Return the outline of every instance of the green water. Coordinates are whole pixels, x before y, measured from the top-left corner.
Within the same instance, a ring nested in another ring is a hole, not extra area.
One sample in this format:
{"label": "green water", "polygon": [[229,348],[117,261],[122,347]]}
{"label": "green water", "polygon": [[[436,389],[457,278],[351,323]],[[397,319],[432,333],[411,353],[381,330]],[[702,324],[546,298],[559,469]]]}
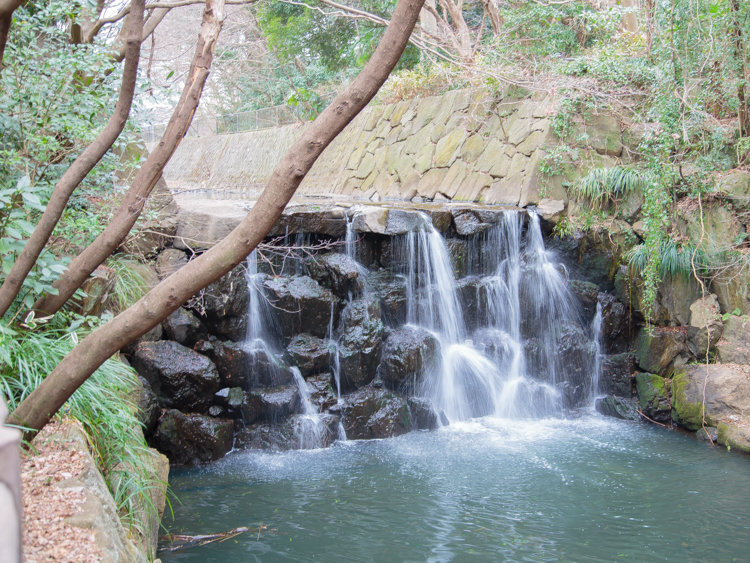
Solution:
{"label": "green water", "polygon": [[175,520],[164,519],[171,533],[206,534],[246,526],[257,530],[220,543],[174,552],[160,552],[162,562],[219,562],[224,563],[308,561],[343,562],[646,562],[661,561],[718,563],[750,560],[750,457],[704,444],[689,436],[655,427],[589,416],[576,420],[508,421],[483,418],[433,432],[416,432],[390,440],[339,443],[326,450],[282,453],[235,452],[219,462],[200,468],[173,471],[169,481],[183,505],[175,507]]}

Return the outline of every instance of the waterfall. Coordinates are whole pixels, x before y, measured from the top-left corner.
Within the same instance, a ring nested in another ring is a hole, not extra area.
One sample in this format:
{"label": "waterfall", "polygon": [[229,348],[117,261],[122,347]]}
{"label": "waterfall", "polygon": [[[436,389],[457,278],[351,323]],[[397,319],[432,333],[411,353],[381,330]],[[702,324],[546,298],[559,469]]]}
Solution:
{"label": "waterfall", "polygon": [[311,400],[308,386],[297,367],[292,367],[291,370],[294,376],[298,389],[302,414],[297,417],[295,428],[295,434],[299,441],[299,449],[313,449],[320,448],[325,446],[325,440],[328,430],[318,410]]}
{"label": "waterfall", "polygon": [[602,354],[601,347],[602,311],[601,301],[598,299],[595,316],[592,322],[592,338],[595,348],[594,365],[591,382],[591,386],[590,399],[593,404],[599,392],[599,383],[601,372]]}

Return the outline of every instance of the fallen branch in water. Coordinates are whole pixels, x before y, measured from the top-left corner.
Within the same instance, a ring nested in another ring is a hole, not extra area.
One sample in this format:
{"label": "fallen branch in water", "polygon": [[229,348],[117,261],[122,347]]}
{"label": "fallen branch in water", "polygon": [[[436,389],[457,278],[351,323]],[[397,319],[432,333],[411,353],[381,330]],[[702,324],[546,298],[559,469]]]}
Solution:
{"label": "fallen branch in water", "polygon": [[277,531],[274,529],[269,530],[266,526],[261,525],[256,529],[252,529],[245,527],[241,527],[225,532],[214,534],[200,535],[190,536],[192,535],[169,534],[165,536],[161,536],[159,540],[173,543],[179,543],[179,545],[163,546],[159,551],[176,551],[182,549],[201,546],[215,542],[221,542],[235,537],[249,531],[257,532],[257,539],[259,539],[262,530]]}
{"label": "fallen branch in water", "polygon": [[658,422],[650,418],[644,414],[641,410],[637,409],[635,409],[640,415],[649,421],[653,423],[664,427],[671,430],[673,426],[669,426],[665,424]]}

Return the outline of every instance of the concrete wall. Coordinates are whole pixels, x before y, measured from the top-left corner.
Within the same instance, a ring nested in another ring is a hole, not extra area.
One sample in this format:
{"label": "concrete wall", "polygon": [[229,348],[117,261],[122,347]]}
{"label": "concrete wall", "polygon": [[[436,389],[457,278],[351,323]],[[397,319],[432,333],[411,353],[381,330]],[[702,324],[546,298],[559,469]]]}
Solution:
{"label": "concrete wall", "polygon": [[[395,104],[367,107],[328,147],[303,182],[298,193],[308,195],[336,195],[375,200],[420,198],[437,201],[474,201],[491,204],[521,205],[536,204],[543,198],[568,202],[564,183],[591,167],[614,165],[623,148],[619,125],[616,119],[605,115],[588,116],[576,126],[575,139],[584,147],[575,166],[566,166],[563,174],[543,175],[539,167],[548,149],[560,143],[552,129],[550,117],[555,113],[554,99],[550,97],[496,100],[483,91],[457,90],[441,96],[401,101]],[[284,152],[297,140],[307,125],[300,124],[276,129],[230,135],[185,139],[166,168],[165,176],[170,188],[180,190],[207,189],[246,191],[251,198],[264,186]]]}
{"label": "concrete wall", "polygon": [[21,433],[17,430],[4,426],[8,411],[2,395],[0,394],[0,554],[0,561],[10,563],[21,563],[22,504],[20,483],[20,445]]}

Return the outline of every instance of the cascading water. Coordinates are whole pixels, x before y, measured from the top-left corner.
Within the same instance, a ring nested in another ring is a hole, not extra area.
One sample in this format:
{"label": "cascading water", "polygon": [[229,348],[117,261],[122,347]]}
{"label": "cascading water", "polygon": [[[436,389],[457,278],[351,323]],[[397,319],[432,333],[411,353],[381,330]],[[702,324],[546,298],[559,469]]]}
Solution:
{"label": "cascading water", "polygon": [[407,322],[428,329],[437,337],[441,348],[440,367],[424,376],[417,392],[427,397],[453,421],[488,415],[511,418],[548,416],[561,412],[564,400],[557,386],[567,382],[566,367],[556,355],[563,327],[575,322],[577,311],[572,297],[567,290],[564,273],[545,249],[538,217],[530,212],[529,226],[524,238],[522,217],[517,211],[507,211],[500,223],[481,236],[482,253],[471,267],[485,276],[476,280],[473,290],[478,304],[470,335],[458,295],[449,255],[444,241],[426,216],[420,229],[402,236],[397,249],[406,279]]}
{"label": "cascading water", "polygon": [[601,346],[601,334],[603,318],[603,314],[601,301],[598,300],[596,310],[595,316],[592,322],[592,338],[595,348],[594,368],[592,373],[590,399],[593,404],[599,392],[599,383],[601,372],[602,355]]}
{"label": "cascading water", "polygon": [[328,430],[318,410],[311,399],[308,386],[297,367],[292,367],[291,370],[294,376],[298,389],[302,414],[296,418],[295,430],[295,434],[298,439],[300,449],[314,449],[324,447],[326,442],[325,438]]}

